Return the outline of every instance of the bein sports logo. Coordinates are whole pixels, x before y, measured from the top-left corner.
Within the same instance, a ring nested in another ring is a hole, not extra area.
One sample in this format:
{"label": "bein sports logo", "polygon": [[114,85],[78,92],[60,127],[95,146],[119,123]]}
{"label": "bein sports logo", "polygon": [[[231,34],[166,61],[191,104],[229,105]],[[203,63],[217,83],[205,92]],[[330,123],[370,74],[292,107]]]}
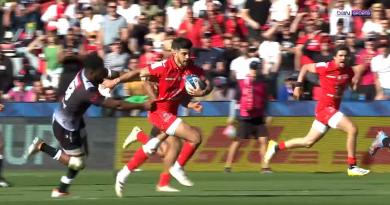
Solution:
{"label": "bein sports logo", "polygon": [[371,16],[371,11],[369,10],[338,10],[337,9],[336,14],[338,17],[342,17],[359,16]]}

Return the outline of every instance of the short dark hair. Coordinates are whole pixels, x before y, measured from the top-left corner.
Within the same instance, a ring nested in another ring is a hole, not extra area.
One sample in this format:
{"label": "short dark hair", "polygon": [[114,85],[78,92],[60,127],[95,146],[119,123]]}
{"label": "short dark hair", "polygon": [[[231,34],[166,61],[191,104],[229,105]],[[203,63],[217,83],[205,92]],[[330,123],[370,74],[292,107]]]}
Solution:
{"label": "short dark hair", "polygon": [[349,56],[350,52],[349,48],[345,45],[338,45],[340,46],[336,46],[334,50],[334,56],[336,56],[339,51],[345,51],[347,52],[347,56]]}
{"label": "short dark hair", "polygon": [[176,50],[183,49],[191,49],[193,44],[192,44],[191,40],[190,40],[186,38],[179,37],[179,38],[174,39],[172,42],[172,49]]}
{"label": "short dark hair", "polygon": [[85,56],[82,61],[83,61],[84,67],[86,70],[91,71],[95,71],[100,69],[104,69],[104,62],[102,58],[95,52],[94,52]]}

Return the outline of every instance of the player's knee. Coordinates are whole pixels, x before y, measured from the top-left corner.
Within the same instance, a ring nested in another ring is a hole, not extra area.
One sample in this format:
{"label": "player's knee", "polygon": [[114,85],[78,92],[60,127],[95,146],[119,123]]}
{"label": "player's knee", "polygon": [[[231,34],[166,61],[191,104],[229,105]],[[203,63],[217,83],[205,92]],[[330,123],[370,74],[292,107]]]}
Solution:
{"label": "player's knee", "polygon": [[348,133],[349,133],[356,136],[358,133],[358,129],[356,125],[352,124],[348,127]]}
{"label": "player's knee", "polygon": [[307,140],[304,142],[304,145],[306,148],[310,148],[314,145],[316,141],[314,140]]}
{"label": "player's knee", "polygon": [[71,156],[69,160],[68,167],[75,170],[80,170],[84,169],[86,164],[85,161],[85,157],[83,156],[76,156],[78,157]]}
{"label": "player's knee", "polygon": [[198,131],[197,130],[193,130],[192,137],[193,140],[192,141],[193,144],[197,146],[201,144],[202,140],[201,133]]}

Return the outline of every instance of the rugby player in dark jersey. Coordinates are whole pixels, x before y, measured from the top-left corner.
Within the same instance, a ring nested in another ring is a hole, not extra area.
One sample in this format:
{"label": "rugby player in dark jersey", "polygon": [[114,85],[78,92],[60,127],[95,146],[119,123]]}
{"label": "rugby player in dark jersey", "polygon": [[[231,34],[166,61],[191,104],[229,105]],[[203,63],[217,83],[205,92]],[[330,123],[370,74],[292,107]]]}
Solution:
{"label": "rugby player in dark jersey", "polygon": [[[83,116],[87,109],[92,105],[121,110],[142,109],[149,110],[151,106],[150,102],[142,104],[135,104],[104,97],[98,90],[98,86],[106,78],[114,78],[120,75],[107,70],[104,66],[103,60],[95,54],[88,54],[83,60],[84,68],[80,71],[69,85],[58,109],[54,112],[52,125],[54,134],[60,145],[59,149],[50,146],[41,139],[36,137],[26,152],[28,157],[40,151],[44,152],[54,159],[68,167],[67,176],[62,176],[59,187],[53,190],[51,196],[56,198],[69,195],[68,189],[70,185],[75,178],[79,171],[85,167],[85,160],[87,153],[86,147],[87,137],[85,130],[85,124]],[[139,76],[139,71],[129,71],[134,72],[134,76]]]}

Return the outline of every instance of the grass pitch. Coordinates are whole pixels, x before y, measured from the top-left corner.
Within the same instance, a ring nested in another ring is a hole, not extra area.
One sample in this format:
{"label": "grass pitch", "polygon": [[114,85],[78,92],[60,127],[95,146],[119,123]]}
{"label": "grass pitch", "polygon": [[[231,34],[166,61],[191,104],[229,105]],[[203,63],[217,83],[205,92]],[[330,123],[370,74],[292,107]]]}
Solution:
{"label": "grass pitch", "polygon": [[291,205],[314,204],[333,205],[337,204],[370,205],[376,204],[380,205],[388,204],[390,193],[390,175],[372,173],[364,177],[349,177],[344,173],[277,173],[266,175],[255,172],[224,173],[220,172],[192,172],[188,175],[194,180],[195,186],[191,188],[184,187],[172,180],[172,186],[181,189],[181,193],[157,193],[154,189],[159,176],[159,172],[138,172],[130,176],[127,183],[124,198],[116,198],[114,191],[114,173],[107,171],[96,171],[86,170],[80,174],[71,189],[71,196],[60,199],[50,199],[50,191],[56,187],[63,172],[36,171],[32,172],[22,171],[13,172],[7,169],[6,177],[15,185],[10,188],[0,188],[0,205],[12,205],[16,204],[31,205],[35,204],[44,205],[48,204],[95,205],[132,205],[174,205],[178,204],[191,205],[223,205],[262,204],[271,205],[276,204]]}

